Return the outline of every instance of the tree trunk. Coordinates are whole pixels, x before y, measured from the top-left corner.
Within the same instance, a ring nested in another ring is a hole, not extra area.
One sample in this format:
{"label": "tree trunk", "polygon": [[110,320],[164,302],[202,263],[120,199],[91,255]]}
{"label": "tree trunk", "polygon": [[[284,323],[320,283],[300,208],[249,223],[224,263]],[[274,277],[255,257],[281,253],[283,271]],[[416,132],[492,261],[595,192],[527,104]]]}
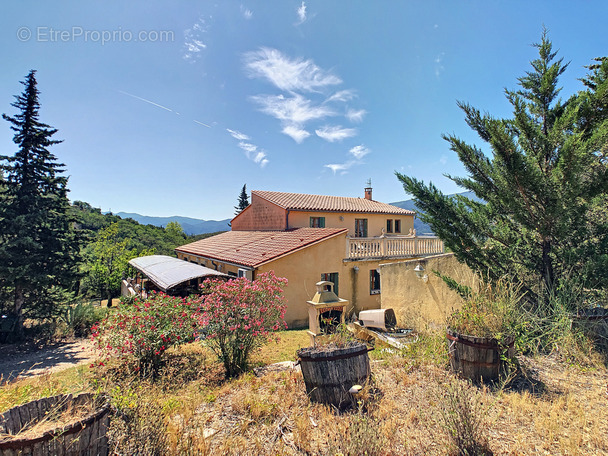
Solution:
{"label": "tree trunk", "polygon": [[112,293],[110,289],[107,289],[107,306],[108,308],[112,307]]}
{"label": "tree trunk", "polygon": [[19,285],[16,285],[14,292],[15,300],[14,298],[15,311],[15,315],[17,318],[17,322],[15,328],[15,335],[18,340],[22,340],[24,330],[23,307],[25,300],[23,288]]}
{"label": "tree trunk", "polygon": [[547,290],[552,290],[554,285],[554,272],[552,262],[550,257],[551,247],[551,241],[546,239],[542,240],[542,273],[544,284]]}

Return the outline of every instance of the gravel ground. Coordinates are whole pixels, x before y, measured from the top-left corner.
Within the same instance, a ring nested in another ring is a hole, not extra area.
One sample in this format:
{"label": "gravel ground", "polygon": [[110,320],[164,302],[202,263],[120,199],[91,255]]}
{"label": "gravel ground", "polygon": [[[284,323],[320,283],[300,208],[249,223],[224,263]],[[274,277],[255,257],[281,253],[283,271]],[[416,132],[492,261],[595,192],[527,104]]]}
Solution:
{"label": "gravel ground", "polygon": [[0,384],[12,381],[18,378],[24,378],[38,375],[48,372],[56,372],[80,364],[89,363],[96,358],[92,342],[87,339],[80,339],[72,341],[57,343],[40,347],[35,347],[18,344],[0,344]]}

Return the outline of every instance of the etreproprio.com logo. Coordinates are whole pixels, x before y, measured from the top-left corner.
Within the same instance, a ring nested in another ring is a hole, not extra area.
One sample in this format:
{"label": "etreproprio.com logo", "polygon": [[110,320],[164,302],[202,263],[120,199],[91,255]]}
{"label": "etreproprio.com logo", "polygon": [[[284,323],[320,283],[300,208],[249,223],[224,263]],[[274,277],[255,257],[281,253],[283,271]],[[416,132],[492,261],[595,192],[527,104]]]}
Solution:
{"label": "etreproprio.com logo", "polygon": [[110,43],[145,42],[172,42],[176,39],[174,31],[168,30],[142,30],[135,32],[128,30],[124,30],[120,27],[114,30],[92,30],[77,26],[72,27],[68,29],[58,29],[46,26],[39,26],[33,29],[25,26],[17,28],[16,35],[18,40],[24,42],[32,41],[41,42],[61,43],[78,42],[78,41],[95,43],[103,45]]}

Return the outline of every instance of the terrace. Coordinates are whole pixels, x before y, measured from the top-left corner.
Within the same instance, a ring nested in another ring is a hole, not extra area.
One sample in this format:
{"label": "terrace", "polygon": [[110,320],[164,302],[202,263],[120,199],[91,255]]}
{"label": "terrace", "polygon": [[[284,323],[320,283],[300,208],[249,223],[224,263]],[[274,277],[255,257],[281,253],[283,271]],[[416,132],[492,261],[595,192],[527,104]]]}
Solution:
{"label": "terrace", "polygon": [[438,237],[432,236],[401,236],[357,237],[347,236],[346,255],[346,260],[379,259],[391,259],[420,257],[440,254],[444,252],[444,246],[442,241]]}

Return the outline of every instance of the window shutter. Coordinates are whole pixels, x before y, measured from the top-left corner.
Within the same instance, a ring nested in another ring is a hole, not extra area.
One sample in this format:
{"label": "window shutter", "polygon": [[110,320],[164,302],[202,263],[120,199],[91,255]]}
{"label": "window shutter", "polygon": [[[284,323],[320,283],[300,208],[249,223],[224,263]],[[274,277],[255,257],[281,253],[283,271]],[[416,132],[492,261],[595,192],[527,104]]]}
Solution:
{"label": "window shutter", "polygon": [[325,217],[320,217],[319,220],[319,227],[321,228],[325,228]]}
{"label": "window shutter", "polygon": [[363,237],[367,237],[368,235],[368,220],[366,219],[364,219],[363,224]]}
{"label": "window shutter", "polygon": [[314,219],[313,217],[309,217],[309,227],[314,227]]}

